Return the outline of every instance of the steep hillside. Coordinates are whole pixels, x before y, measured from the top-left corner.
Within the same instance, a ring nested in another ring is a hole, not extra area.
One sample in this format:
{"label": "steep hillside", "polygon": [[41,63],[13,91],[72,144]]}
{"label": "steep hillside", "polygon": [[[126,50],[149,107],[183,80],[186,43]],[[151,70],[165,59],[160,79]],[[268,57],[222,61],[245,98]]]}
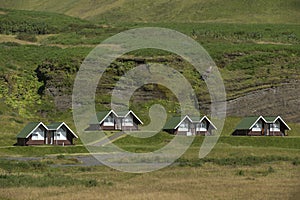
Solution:
{"label": "steep hillside", "polygon": [[83,0],[67,0],[63,1],[55,0],[50,1],[44,0],[6,0],[0,2],[0,7],[19,9],[56,12],[91,20],[108,23],[125,22],[213,22],[254,23],[299,23],[300,13],[300,3],[296,0],[207,0],[195,0],[183,1],[177,0],[173,1],[167,0],[143,1],[135,0],[119,0],[115,1],[107,0],[91,0],[87,1]]}
{"label": "steep hillside", "polygon": [[[105,26],[81,19],[63,15],[63,14],[1,9],[0,18],[0,80],[0,117],[1,123],[0,132],[16,134],[26,122],[39,120],[48,121],[62,120],[72,123],[71,98],[74,78],[81,63],[94,46],[104,39],[121,31],[136,27],[151,26],[165,27],[177,30],[192,37],[206,49],[215,61],[223,77],[228,99],[228,115],[233,116],[280,114],[291,122],[299,122],[299,100],[300,60],[300,26],[293,24],[239,24],[217,23],[126,23],[119,26],[115,25]],[[202,112],[209,113],[210,99],[205,83],[190,65],[183,59],[169,53],[152,49],[132,52],[115,61],[105,73],[96,94],[96,105],[98,110],[109,107],[110,95],[115,84],[121,76],[138,64],[157,63],[162,63],[177,70],[189,80],[195,91]],[[163,87],[155,85],[147,85],[138,90],[132,99],[131,109],[135,110],[143,119],[147,120],[148,108],[154,103],[159,103],[165,106],[168,113],[178,113],[178,105],[174,96],[170,91]]]}

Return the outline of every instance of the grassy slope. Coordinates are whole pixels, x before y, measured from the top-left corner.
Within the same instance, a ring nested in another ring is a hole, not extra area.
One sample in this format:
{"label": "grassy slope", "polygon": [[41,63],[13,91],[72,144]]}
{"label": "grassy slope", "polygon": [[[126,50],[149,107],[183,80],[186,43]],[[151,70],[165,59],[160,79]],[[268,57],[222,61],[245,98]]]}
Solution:
{"label": "grassy slope", "polygon": [[[221,166],[208,163],[201,166],[193,167],[169,167],[165,169],[149,173],[139,174],[133,174],[122,172],[118,172],[106,167],[65,167],[57,168],[49,167],[45,164],[36,162],[31,163],[17,162],[5,163],[1,162],[2,169],[0,169],[5,175],[0,176],[0,199],[72,199],[76,200],[83,199],[88,199],[95,200],[100,198],[111,199],[147,199],[185,199],[189,200],[194,199],[247,199],[250,197],[253,199],[296,199],[298,190],[299,178],[299,165],[294,165],[290,162],[286,163],[278,162],[266,163],[255,166]],[[14,184],[18,186],[23,185],[23,187],[9,187]],[[14,168],[9,171],[5,165]],[[43,166],[38,168],[35,166]]]}
{"label": "grassy slope", "polygon": [[[121,30],[128,29],[132,27],[155,26],[165,27],[174,29],[193,37],[206,48],[215,61],[219,64],[226,61],[226,66],[221,71],[226,86],[228,98],[236,97],[248,91],[252,91],[264,87],[269,87],[291,79],[299,79],[299,69],[298,65],[300,56],[298,45],[300,36],[300,30],[299,25],[267,24],[238,24],[204,23],[137,23],[139,24],[127,23],[118,25],[119,28],[100,28],[90,27],[90,23],[86,21],[65,16],[51,13],[20,11],[10,11],[6,10],[1,16],[16,22],[22,19],[30,19],[34,22],[38,22],[39,18],[46,23],[49,17],[55,19],[50,25],[64,31],[57,34],[43,35],[38,35],[39,40],[33,45],[0,44],[0,69],[5,75],[11,75],[16,74],[20,76],[27,74],[35,75],[34,71],[43,60],[47,59],[68,60],[76,58],[84,58],[94,45],[110,35],[117,33]],[[0,118],[2,122],[1,131],[7,133],[11,132],[15,135],[27,121],[41,119],[41,116],[37,116],[24,118],[18,115],[17,110],[11,108],[2,103],[0,106],[1,114]],[[49,120],[66,120],[71,122],[71,113],[68,112],[64,114],[58,112],[57,114],[43,120],[47,122]],[[225,54],[240,52],[245,53],[245,56],[232,60],[226,60]],[[189,70],[185,70],[184,75],[198,85],[202,86],[198,79]],[[238,120],[237,119],[227,123],[233,124],[230,129],[226,127],[225,135],[229,135]],[[8,37],[3,37],[1,42],[18,41],[10,39],[16,35],[3,35]],[[202,97],[206,91],[200,88],[196,88]],[[87,26],[86,28],[77,30],[75,25]],[[74,29],[65,30],[70,24]],[[292,136],[300,134],[293,130]],[[60,18],[66,23],[58,23]],[[135,53],[140,56],[146,55],[143,53]],[[84,48],[80,45],[92,45]],[[27,92],[37,93],[35,90],[28,91]],[[26,90],[26,85],[22,85]],[[58,47],[51,46],[56,44]],[[64,47],[60,49],[60,45]]]}
{"label": "grassy slope", "polygon": [[104,0],[89,1],[88,3],[83,0],[76,1],[72,0],[62,1],[55,0],[51,1],[29,0],[25,1],[21,0],[8,0],[0,2],[0,7],[30,10],[49,11],[63,13],[68,15],[100,21],[105,21],[109,23],[122,21],[149,22],[173,21],[180,22],[206,22],[210,21],[219,22],[257,23],[298,23],[300,16],[300,3],[296,0],[230,0],[226,1],[220,0],[210,0],[170,1],[166,0],[146,1],[141,1],[131,0],[127,1],[121,0],[116,1]]}

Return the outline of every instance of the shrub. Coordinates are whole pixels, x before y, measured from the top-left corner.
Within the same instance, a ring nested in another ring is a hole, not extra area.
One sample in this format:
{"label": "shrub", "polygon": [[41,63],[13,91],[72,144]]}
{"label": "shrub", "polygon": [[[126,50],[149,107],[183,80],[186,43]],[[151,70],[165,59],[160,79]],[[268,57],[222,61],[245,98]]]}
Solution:
{"label": "shrub", "polygon": [[112,186],[114,184],[110,181],[103,180],[100,182],[104,185]]}
{"label": "shrub", "polygon": [[237,173],[238,176],[244,176],[244,171],[243,170],[239,170]]}
{"label": "shrub", "polygon": [[93,179],[89,180],[88,180],[85,185],[87,187],[93,187],[97,186],[98,183],[97,180]]}
{"label": "shrub", "polygon": [[292,164],[296,166],[300,164],[300,160],[296,158],[296,160],[295,158],[292,162]]}
{"label": "shrub", "polygon": [[91,167],[81,167],[80,166],[79,171],[84,172],[89,172],[93,171]]}
{"label": "shrub", "polygon": [[46,168],[46,164],[38,161],[33,161],[29,162],[30,166],[35,169],[42,169]]}
{"label": "shrub", "polygon": [[21,33],[19,34],[18,34],[16,38],[20,40],[32,42],[37,42],[37,39],[35,35],[33,34]]}
{"label": "shrub", "polygon": [[61,154],[59,156],[58,154],[56,158],[59,159],[65,159],[65,156]]}
{"label": "shrub", "polygon": [[270,166],[269,165],[268,172],[269,173],[274,173],[276,171]]}

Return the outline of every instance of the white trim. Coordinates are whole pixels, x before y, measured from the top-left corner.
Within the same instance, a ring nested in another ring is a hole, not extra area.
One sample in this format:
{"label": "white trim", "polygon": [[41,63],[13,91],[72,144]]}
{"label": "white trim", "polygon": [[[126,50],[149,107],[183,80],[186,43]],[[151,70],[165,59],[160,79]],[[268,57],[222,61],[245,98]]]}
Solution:
{"label": "white trim", "polygon": [[58,125],[58,129],[57,127],[56,131],[63,125],[64,125],[68,128],[66,129],[70,129],[68,130],[77,138],[79,137],[72,131],[73,130],[69,128],[66,123],[62,122],[60,125],[59,127]]}
{"label": "white trim", "polygon": [[143,123],[135,114],[131,109],[124,117],[126,118],[129,114],[130,112],[137,120],[138,118],[138,120],[142,125]]}
{"label": "white trim", "polygon": [[204,116],[200,119],[199,123],[200,122],[204,121],[202,120],[205,119],[212,125],[215,130],[217,130],[217,127],[210,121],[208,117]]}
{"label": "white trim", "polygon": [[259,116],[255,122],[253,123],[249,129],[249,130],[252,129],[255,124],[261,119],[266,123],[268,122],[262,117],[264,116]]}
{"label": "white trim", "polygon": [[36,128],[31,134],[31,140],[37,141],[41,141],[45,139],[45,134],[46,134],[44,130],[42,129],[44,128],[40,128],[40,126]]}
{"label": "white trim", "polygon": [[[288,129],[288,130],[292,130],[291,129],[280,116],[277,116],[274,121],[270,122],[273,123],[275,123],[279,118],[283,123]],[[267,120],[267,122],[268,122],[268,121]]]}
{"label": "white trim", "polygon": [[144,124],[142,120],[139,118],[137,118],[139,117],[135,115],[137,114],[133,114],[135,113],[131,110],[129,110],[124,116],[120,115],[119,115],[115,112],[112,110],[109,112],[110,113],[106,115],[105,118],[112,112],[118,117],[122,118],[126,118],[130,113],[138,120],[140,120],[138,121],[142,124]]}
{"label": "white trim", "polygon": [[39,124],[33,129],[32,130],[25,138],[28,138],[41,124],[46,130],[50,130],[46,127],[48,126],[44,126],[46,125],[41,122],[39,122]]}
{"label": "white trim", "polygon": [[187,118],[188,118],[188,119],[192,124],[193,121],[187,116],[189,115],[185,115],[185,116],[177,125],[174,129],[177,129],[182,122]]}
{"label": "white trim", "polygon": [[[54,140],[67,140],[67,131],[65,131],[62,127],[61,125],[60,128],[59,128],[55,131],[53,137],[56,139]],[[64,131],[62,132],[58,132],[60,129]],[[60,134],[58,137],[57,134]],[[61,138],[62,135],[64,138]],[[59,139],[58,138],[59,136]]]}
{"label": "white trim", "polygon": [[100,124],[112,113],[116,116],[118,117],[118,115],[112,110],[111,109],[108,113],[99,123]]}

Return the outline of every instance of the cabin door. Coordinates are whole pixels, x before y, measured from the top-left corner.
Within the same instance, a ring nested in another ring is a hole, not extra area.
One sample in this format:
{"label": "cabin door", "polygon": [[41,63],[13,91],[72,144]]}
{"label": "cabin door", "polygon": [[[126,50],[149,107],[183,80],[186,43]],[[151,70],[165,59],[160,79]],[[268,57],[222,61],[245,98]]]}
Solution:
{"label": "cabin door", "polygon": [[192,125],[191,130],[192,135],[196,135],[196,129],[194,125]]}
{"label": "cabin door", "polygon": [[50,132],[51,131],[47,132],[46,139],[45,145],[46,144],[53,144],[53,132],[52,131]]}
{"label": "cabin door", "polygon": [[269,134],[269,129],[268,124],[264,124],[262,130],[262,134],[266,136],[270,135]]}
{"label": "cabin door", "polygon": [[121,130],[122,128],[122,120],[118,118],[114,120],[115,126],[115,130]]}

